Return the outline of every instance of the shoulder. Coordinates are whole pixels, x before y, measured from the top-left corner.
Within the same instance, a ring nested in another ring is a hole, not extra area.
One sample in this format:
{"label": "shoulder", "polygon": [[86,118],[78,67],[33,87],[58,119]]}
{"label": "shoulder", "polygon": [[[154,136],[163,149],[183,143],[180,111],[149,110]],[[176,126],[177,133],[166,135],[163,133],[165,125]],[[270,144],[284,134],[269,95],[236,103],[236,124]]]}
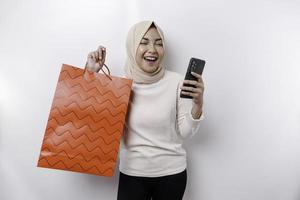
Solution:
{"label": "shoulder", "polygon": [[179,89],[180,85],[182,85],[183,84],[184,76],[181,74],[177,72],[166,70],[165,73],[166,81],[169,86],[174,86],[176,88],[176,92],[179,97],[180,94]]}

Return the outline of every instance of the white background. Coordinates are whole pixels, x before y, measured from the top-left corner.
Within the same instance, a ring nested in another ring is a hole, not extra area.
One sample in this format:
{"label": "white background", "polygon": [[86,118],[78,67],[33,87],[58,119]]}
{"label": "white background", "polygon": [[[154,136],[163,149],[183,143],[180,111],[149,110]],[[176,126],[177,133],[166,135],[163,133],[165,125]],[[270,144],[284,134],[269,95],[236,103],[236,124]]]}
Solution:
{"label": "white background", "polygon": [[192,139],[185,142],[188,153],[188,183],[184,199],[197,200],[300,200],[300,38],[300,1],[294,0],[204,0],[200,1],[158,0],[147,1],[141,0],[76,0],[54,0],[50,1],[40,0],[0,0],[0,200],[17,200],[21,199],[40,200],[60,199],[65,200],[81,200],[116,199],[118,182],[118,169],[112,178],[102,177],[36,167],[42,140],[61,65],[65,63],[82,67],[89,52],[94,50],[101,44],[107,47],[107,63],[114,75],[122,75],[126,56],[125,41],[128,30],[135,23],[141,20],[155,20],[165,33],[167,49],[166,62],[168,69],[184,74],[190,57],[198,57],[208,61],[203,76],[205,83],[205,118],[200,132]]}

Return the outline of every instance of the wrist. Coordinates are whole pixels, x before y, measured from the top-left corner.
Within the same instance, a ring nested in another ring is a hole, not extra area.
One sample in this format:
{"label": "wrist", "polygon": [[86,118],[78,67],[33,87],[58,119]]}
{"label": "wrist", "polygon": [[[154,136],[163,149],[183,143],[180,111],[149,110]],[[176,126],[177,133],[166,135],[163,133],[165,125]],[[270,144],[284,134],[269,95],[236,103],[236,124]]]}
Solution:
{"label": "wrist", "polygon": [[86,62],[85,69],[89,71],[98,73],[100,71],[100,67],[98,70],[96,67],[92,67],[88,65],[88,62]]}
{"label": "wrist", "polygon": [[191,113],[193,118],[195,119],[199,119],[201,117],[202,113],[202,106],[194,105],[192,108]]}
{"label": "wrist", "polygon": [[94,68],[88,67],[86,65],[85,69],[86,67],[86,70],[93,72],[94,72],[98,73],[100,70],[101,69],[98,70]]}

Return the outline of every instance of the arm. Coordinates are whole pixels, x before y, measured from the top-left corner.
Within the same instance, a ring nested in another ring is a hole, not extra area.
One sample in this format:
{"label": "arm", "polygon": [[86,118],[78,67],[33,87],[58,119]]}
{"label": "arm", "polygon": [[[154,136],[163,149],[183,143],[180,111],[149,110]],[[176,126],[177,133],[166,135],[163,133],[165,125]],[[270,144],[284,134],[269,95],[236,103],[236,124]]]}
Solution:
{"label": "arm", "polygon": [[184,83],[190,85],[192,85],[190,86],[183,86],[183,84],[180,88],[182,89],[182,93],[186,95],[190,96],[193,98],[193,102],[192,115],[194,119],[199,119],[202,113],[203,100],[204,84],[201,75],[194,72],[191,72],[192,75],[196,77],[197,81],[189,80],[184,80]]}
{"label": "arm", "polygon": [[188,99],[180,98],[180,88],[179,90],[180,85],[178,85],[177,92],[176,113],[177,111],[177,127],[179,135],[184,139],[189,138],[190,138],[198,132],[200,125],[200,120],[201,122],[204,118],[202,111],[202,105],[200,111],[200,113],[197,106],[191,99]]}

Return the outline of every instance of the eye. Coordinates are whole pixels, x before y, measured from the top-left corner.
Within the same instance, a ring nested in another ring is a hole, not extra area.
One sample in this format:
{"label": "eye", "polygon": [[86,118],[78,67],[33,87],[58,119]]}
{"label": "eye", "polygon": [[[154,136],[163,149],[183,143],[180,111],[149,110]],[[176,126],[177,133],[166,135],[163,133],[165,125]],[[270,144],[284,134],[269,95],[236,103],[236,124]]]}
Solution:
{"label": "eye", "polygon": [[148,41],[144,39],[142,39],[140,43],[140,44],[147,45],[148,43]]}
{"label": "eye", "polygon": [[163,46],[163,44],[161,40],[159,40],[154,43],[159,46]]}

